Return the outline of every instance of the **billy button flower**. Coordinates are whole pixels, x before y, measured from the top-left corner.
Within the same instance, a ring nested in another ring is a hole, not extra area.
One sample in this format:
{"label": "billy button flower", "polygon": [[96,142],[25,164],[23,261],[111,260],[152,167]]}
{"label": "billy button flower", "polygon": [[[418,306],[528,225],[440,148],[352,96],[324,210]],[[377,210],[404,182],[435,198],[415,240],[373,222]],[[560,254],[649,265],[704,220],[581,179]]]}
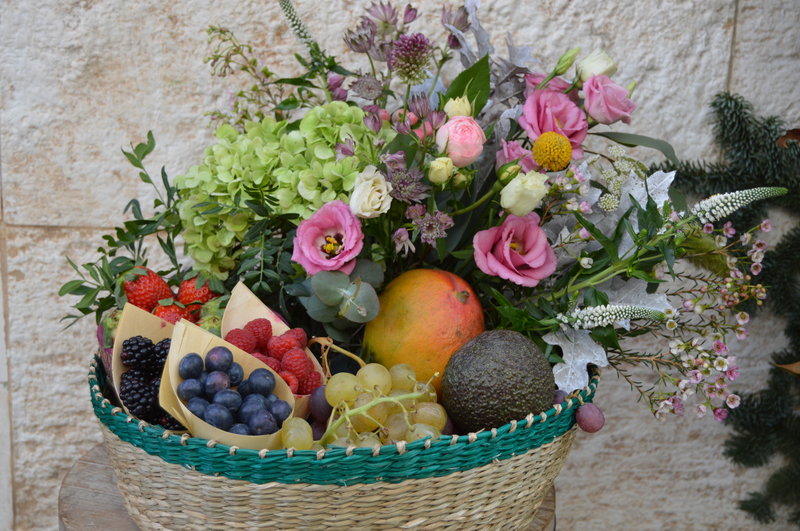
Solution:
{"label": "billy button flower", "polygon": [[565,136],[555,132],[549,131],[541,134],[532,145],[532,155],[535,161],[541,166],[548,171],[559,171],[565,169],[569,164],[572,157],[572,148],[570,142]]}

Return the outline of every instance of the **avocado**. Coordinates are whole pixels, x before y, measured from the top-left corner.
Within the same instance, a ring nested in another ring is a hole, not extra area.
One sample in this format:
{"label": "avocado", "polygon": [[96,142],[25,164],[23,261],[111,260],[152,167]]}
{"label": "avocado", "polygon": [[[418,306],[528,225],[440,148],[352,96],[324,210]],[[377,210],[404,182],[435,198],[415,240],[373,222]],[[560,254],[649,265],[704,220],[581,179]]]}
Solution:
{"label": "avocado", "polygon": [[518,332],[506,330],[493,330],[482,333],[460,348],[450,359],[444,371],[441,388],[443,406],[461,434],[498,427],[510,421],[523,419],[530,413],[536,414],[551,408],[555,384],[551,366],[541,350],[535,343]]}

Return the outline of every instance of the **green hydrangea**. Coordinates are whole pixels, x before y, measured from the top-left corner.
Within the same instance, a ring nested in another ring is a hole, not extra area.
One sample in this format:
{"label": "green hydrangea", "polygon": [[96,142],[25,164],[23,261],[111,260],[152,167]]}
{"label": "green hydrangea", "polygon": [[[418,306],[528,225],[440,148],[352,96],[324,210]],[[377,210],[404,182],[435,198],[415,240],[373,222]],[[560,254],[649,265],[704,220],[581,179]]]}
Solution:
{"label": "green hydrangea", "polygon": [[[347,201],[358,173],[368,164],[377,162],[377,149],[374,145],[377,135],[387,140],[392,133],[386,128],[378,135],[363,125],[364,111],[343,102],[334,102],[308,110],[296,130],[287,130],[288,122],[277,122],[268,117],[259,123],[247,123],[243,134],[224,124],[217,132],[217,142],[205,150],[203,164],[192,167],[186,174],[175,178],[179,193],[178,209],[184,226],[184,236],[187,252],[195,261],[195,269],[223,279],[235,267],[241,241],[250,225],[258,217],[253,211],[236,206],[234,198],[239,197],[241,202],[252,198],[247,189],[274,189],[272,195],[277,201],[276,214],[295,213],[305,220],[325,203],[338,199]],[[335,146],[349,139],[355,143],[355,155],[337,160]]]}

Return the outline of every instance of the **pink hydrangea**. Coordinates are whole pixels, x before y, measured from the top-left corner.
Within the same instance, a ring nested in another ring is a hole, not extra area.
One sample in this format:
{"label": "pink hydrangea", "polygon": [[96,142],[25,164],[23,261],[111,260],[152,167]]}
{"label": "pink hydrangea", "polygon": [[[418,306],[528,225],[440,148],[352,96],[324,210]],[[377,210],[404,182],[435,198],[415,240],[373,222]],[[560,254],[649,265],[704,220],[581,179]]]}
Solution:
{"label": "pink hydrangea", "polygon": [[475,263],[484,273],[502,278],[523,286],[534,287],[543,279],[551,275],[556,269],[556,258],[544,232],[539,225],[540,217],[533,212],[525,216],[508,215],[500,226],[477,232],[473,239]]}
{"label": "pink hydrangea", "polygon": [[573,158],[578,159],[583,157],[582,144],[587,135],[588,125],[584,112],[565,94],[550,90],[535,90],[527,97],[523,107],[523,114],[519,120],[519,124],[526,132],[531,140],[535,141],[542,133],[550,131],[561,134],[569,139],[573,152]]}
{"label": "pink hydrangea", "polygon": [[292,260],[300,264],[310,276],[322,271],[340,271],[349,275],[354,269],[357,257],[362,248],[364,236],[359,221],[344,202],[337,200],[324,205],[308,219],[301,222],[297,229],[293,244]]}

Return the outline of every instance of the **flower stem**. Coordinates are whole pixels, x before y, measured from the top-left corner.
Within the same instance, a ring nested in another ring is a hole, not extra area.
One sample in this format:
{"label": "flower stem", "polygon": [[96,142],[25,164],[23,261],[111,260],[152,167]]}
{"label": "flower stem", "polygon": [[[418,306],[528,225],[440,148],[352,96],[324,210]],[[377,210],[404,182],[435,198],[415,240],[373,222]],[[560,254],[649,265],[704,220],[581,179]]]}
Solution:
{"label": "flower stem", "polygon": [[404,400],[421,398],[428,391],[418,391],[396,396],[390,396],[378,397],[359,407],[347,410],[334,421],[330,423],[328,428],[320,439],[323,444],[331,439],[338,429],[347,419],[360,414],[366,414],[373,407],[381,403],[385,403],[389,402],[396,403],[400,403]]}
{"label": "flower stem", "polygon": [[453,217],[467,213],[475,209],[480,206],[486,202],[499,191],[503,188],[503,184],[498,181],[493,186],[484,196],[480,198],[472,204],[465,207],[461,209],[455,211],[450,214],[452,218]]}

